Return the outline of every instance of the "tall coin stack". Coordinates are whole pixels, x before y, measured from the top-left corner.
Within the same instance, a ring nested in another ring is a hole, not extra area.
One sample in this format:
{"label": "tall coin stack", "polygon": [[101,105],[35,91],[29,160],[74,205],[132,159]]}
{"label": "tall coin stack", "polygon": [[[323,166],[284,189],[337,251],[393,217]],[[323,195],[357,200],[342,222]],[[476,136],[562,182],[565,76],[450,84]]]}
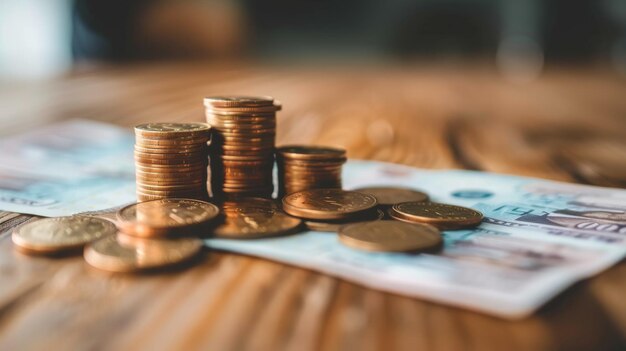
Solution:
{"label": "tall coin stack", "polygon": [[273,192],[273,172],[276,129],[276,112],[282,108],[272,97],[221,96],[217,97],[208,97],[204,99],[207,122],[212,126],[212,139],[210,149],[211,189],[214,198],[235,197],[259,197],[270,198]]}
{"label": "tall coin stack", "polygon": [[136,140],[134,152],[135,158],[137,197],[138,201],[143,201],[167,198],[175,198],[204,199],[208,198],[207,191],[208,143],[210,136],[210,126],[203,123],[148,123],[135,126],[135,136]]}
{"label": "tall coin stack", "polygon": [[276,154],[278,170],[279,190],[279,198],[285,195],[305,190],[323,188],[342,188],[342,182],[341,174],[343,165],[347,160],[346,151],[342,149],[314,146],[295,146],[284,146],[277,149]]}

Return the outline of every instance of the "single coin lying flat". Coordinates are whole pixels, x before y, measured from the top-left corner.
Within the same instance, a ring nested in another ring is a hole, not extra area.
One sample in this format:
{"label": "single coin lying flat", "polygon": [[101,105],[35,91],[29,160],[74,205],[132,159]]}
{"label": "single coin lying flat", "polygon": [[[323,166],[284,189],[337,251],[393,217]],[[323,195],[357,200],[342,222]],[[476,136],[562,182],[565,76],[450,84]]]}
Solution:
{"label": "single coin lying flat", "polygon": [[269,237],[290,234],[301,225],[301,220],[287,215],[281,211],[273,201],[259,198],[250,198],[237,201],[233,201],[225,202],[222,206],[225,219],[223,224],[216,227],[214,231],[215,236],[220,237],[234,239],[249,239]]}
{"label": "single coin lying flat", "polygon": [[429,197],[426,193],[409,188],[399,187],[389,187],[382,186],[378,187],[365,187],[353,190],[355,191],[372,195],[376,198],[378,203],[380,206],[389,207],[395,204],[405,202],[421,202],[428,201]]}
{"label": "single coin lying flat", "polygon": [[158,237],[188,234],[192,231],[212,223],[219,215],[219,208],[213,204],[204,201],[188,199],[159,199],[133,204],[120,209],[117,214],[118,226],[124,233],[141,237]]}
{"label": "single coin lying flat", "polygon": [[415,252],[430,251],[438,249],[442,246],[443,242],[441,235],[438,229],[432,226],[424,224],[413,224],[396,221],[383,220],[379,221],[362,222],[344,226],[339,231],[339,238],[342,243],[353,248],[370,251],[397,252]]}
{"label": "single coin lying flat", "polygon": [[385,216],[385,212],[380,209],[375,209],[375,211],[368,211],[361,215],[351,218],[341,220],[327,221],[318,221],[308,220],[304,221],[305,226],[310,230],[314,231],[327,232],[338,232],[340,228],[346,225],[358,222],[368,221],[383,220]]}
{"label": "single coin lying flat", "polygon": [[199,238],[161,239],[146,239],[127,236],[120,234],[103,238],[86,246],[84,253],[84,259],[92,266],[103,270],[115,272],[135,272],[143,270],[165,267],[181,263],[195,256],[201,250],[202,242]]}
{"label": "single coin lying flat", "polygon": [[302,218],[314,220],[325,220],[344,219],[371,209],[375,207],[377,203],[375,197],[371,195],[350,191],[346,191],[339,189],[313,189],[296,192],[285,196],[282,201],[284,211],[291,215]]}
{"label": "single coin lying flat", "polygon": [[114,235],[118,230],[113,223],[107,220],[99,218],[86,216],[71,216],[69,217],[43,218],[26,224],[16,229],[12,235],[12,240],[14,244],[31,253],[36,253],[49,254],[75,250],[81,248],[88,243],[106,236]]}
{"label": "single coin lying flat", "polygon": [[397,220],[404,221],[429,224],[441,229],[458,229],[471,228],[480,224],[483,218],[483,214],[473,209],[460,206],[429,202],[406,202],[395,204],[388,212],[391,217]]}

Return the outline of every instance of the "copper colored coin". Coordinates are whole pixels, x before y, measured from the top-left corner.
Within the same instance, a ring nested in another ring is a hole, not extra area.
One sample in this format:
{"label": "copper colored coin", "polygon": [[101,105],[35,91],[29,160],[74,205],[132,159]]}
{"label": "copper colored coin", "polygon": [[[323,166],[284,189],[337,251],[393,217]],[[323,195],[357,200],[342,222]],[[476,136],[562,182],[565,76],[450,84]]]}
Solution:
{"label": "copper colored coin", "polygon": [[115,272],[132,272],[169,266],[183,262],[195,256],[202,249],[202,242],[199,238],[161,239],[153,239],[125,240],[123,235],[113,235],[92,243],[85,248],[84,255],[84,260],[92,266],[103,270]]}
{"label": "copper colored coin", "polygon": [[280,210],[273,201],[260,199],[245,199],[240,201],[225,203],[222,208],[225,218],[224,223],[215,229],[214,234],[218,237],[237,239],[251,239],[283,235],[293,233],[301,224],[301,220],[287,215]]}
{"label": "copper colored coin", "polygon": [[173,138],[181,136],[185,136],[192,137],[196,136],[200,137],[210,135],[210,126],[205,123],[146,123],[135,126],[135,134],[141,137],[152,138],[157,138],[161,137],[166,138]]}
{"label": "copper colored coin", "polygon": [[457,229],[470,228],[479,225],[483,218],[483,214],[473,209],[454,205],[429,202],[404,202],[393,205],[389,212],[390,216],[395,219],[413,222],[430,224],[441,229]]}
{"label": "copper colored coin", "polygon": [[370,195],[338,189],[313,189],[294,193],[286,196],[282,199],[283,209],[289,214],[298,217],[315,220],[334,219],[341,219],[373,208],[376,204],[376,199]]}
{"label": "copper colored coin", "polygon": [[181,146],[177,146],[168,148],[158,148],[146,147],[139,145],[135,145],[134,150],[137,152],[144,154],[169,155],[184,155],[191,154],[189,155],[199,154],[203,154],[208,153],[208,145],[202,145],[190,147]]}
{"label": "copper colored coin", "polygon": [[391,206],[398,203],[405,202],[422,202],[430,200],[427,194],[413,189],[400,187],[388,187],[382,186],[380,187],[366,187],[353,190],[356,191],[372,195],[376,198],[379,205],[386,206]]}
{"label": "copper colored coin", "polygon": [[136,171],[151,173],[160,173],[165,174],[176,173],[199,172],[207,172],[207,166],[201,163],[197,165],[158,165],[148,164],[150,165],[135,164]]}
{"label": "copper colored coin", "polygon": [[43,218],[25,224],[16,229],[12,235],[12,240],[14,244],[26,250],[30,253],[37,253],[48,254],[74,250],[82,247],[88,243],[106,236],[115,234],[117,230],[114,224],[107,220],[99,218],[87,216],[71,216],[69,217]]}
{"label": "copper colored coin", "polygon": [[288,146],[277,147],[277,153],[281,155],[284,159],[311,160],[336,159],[341,159],[346,157],[346,151],[343,149],[327,147],[298,145],[292,145]]}
{"label": "copper colored coin", "polygon": [[432,226],[424,224],[413,224],[395,221],[383,220],[357,223],[344,226],[339,230],[339,238],[342,243],[353,248],[370,251],[397,252],[419,252],[435,250],[442,247],[443,240],[439,230]]}
{"label": "copper colored coin", "polygon": [[343,220],[327,221],[314,221],[308,220],[304,221],[305,226],[310,230],[316,231],[327,232],[338,232],[341,227],[348,224],[366,221],[383,220],[385,216],[384,210],[376,209],[376,211],[368,211],[366,214]]}
{"label": "copper colored coin", "polygon": [[118,221],[118,225],[123,232],[132,235],[144,237],[155,237],[185,233],[207,224],[216,219],[219,214],[218,207],[210,203],[202,201],[187,199],[164,199],[162,200],[148,201],[127,206],[119,210],[117,214]]}
{"label": "copper colored coin", "polygon": [[212,107],[220,107],[222,108],[248,106],[246,107],[272,106],[274,103],[274,99],[269,96],[246,96],[228,95],[226,96],[213,96],[205,97],[203,101],[205,106]]}

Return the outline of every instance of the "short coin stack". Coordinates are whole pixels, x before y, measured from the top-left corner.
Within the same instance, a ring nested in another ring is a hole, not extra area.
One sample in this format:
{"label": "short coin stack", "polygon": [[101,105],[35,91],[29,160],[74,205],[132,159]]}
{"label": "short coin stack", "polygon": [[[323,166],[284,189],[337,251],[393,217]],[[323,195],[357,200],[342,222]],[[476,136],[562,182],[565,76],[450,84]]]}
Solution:
{"label": "short coin stack", "polygon": [[340,189],[342,185],[341,173],[343,164],[347,161],[346,151],[342,149],[316,146],[304,146],[295,145],[291,146],[284,146],[277,149],[277,158],[279,189],[279,196],[283,196],[296,192],[310,189],[327,188],[336,188]]}
{"label": "short coin stack", "polygon": [[148,123],[135,126],[136,143],[135,148],[135,158],[137,193],[138,201],[142,201],[166,198],[181,198],[204,199],[208,198],[207,191],[208,143],[210,136],[210,128],[207,124],[199,123]]}
{"label": "short coin stack", "polygon": [[274,154],[276,131],[276,113],[282,107],[270,97],[219,96],[204,98],[206,118],[212,129],[212,140],[210,150],[211,190],[214,198],[222,198],[226,196],[255,197],[269,198],[273,192],[273,176]]}

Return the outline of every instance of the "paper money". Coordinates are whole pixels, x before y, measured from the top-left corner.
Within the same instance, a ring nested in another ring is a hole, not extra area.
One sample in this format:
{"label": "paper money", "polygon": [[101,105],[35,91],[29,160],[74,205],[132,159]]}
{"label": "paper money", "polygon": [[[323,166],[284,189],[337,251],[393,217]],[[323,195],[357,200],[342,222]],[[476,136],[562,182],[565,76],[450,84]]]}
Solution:
{"label": "paper money", "polygon": [[44,127],[0,141],[0,210],[47,216],[61,216],[74,214],[80,212],[101,210],[133,202],[135,185],[132,150],[133,150],[133,136],[125,129],[107,124],[82,120],[72,120],[66,122]]}
{"label": "paper money", "polygon": [[477,229],[444,231],[445,248],[438,254],[369,253],[351,249],[340,244],[335,234],[314,232],[280,238],[245,241],[214,239],[206,240],[210,247],[258,256],[316,270],[370,287],[395,293],[418,297],[475,310],[507,318],[518,318],[528,315],[574,282],[597,273],[620,260],[626,252],[625,231],[626,191],[470,171],[430,171],[383,163],[363,161],[349,161],[344,168],[344,187],[350,189],[364,186],[385,185],[414,187],[430,194],[432,200],[466,206],[482,211],[486,218]]}

